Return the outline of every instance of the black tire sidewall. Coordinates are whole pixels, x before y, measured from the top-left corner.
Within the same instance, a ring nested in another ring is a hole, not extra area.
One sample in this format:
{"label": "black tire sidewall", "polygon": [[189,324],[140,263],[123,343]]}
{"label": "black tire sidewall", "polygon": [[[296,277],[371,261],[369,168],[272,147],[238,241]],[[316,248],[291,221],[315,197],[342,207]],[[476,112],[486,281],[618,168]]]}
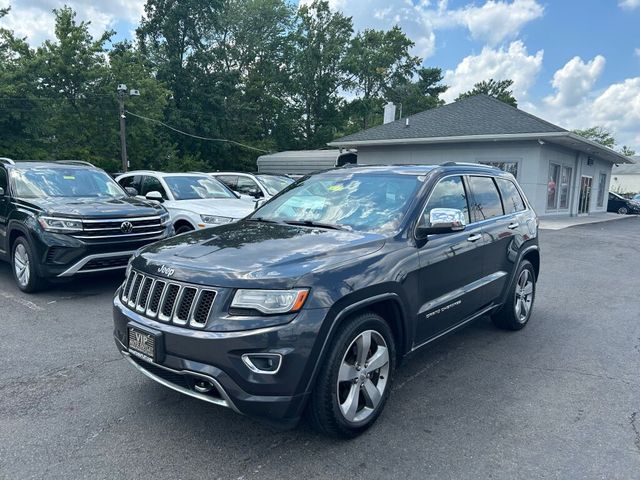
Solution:
{"label": "black tire sidewall", "polygon": [[[534,308],[537,290],[535,271],[532,264],[527,260],[522,260],[519,265],[514,279],[511,286],[505,303],[498,313],[492,316],[494,323],[501,328],[511,330],[519,330],[525,327],[529,322]],[[515,293],[520,276],[525,269],[529,270],[533,280],[533,298],[526,322],[520,322],[515,313]]]}
{"label": "black tire sidewall", "polygon": [[[318,402],[331,402],[331,418],[327,419],[333,424],[330,428],[322,428],[325,432],[348,438],[355,437],[370,427],[377,419],[383,410],[392,387],[395,367],[396,348],[392,332],[388,324],[379,315],[372,313],[364,313],[350,318],[340,329],[336,334],[333,348],[329,353],[321,370],[315,391],[313,392],[316,402],[311,402],[312,409],[317,407]],[[382,336],[387,344],[390,365],[385,392],[375,411],[365,420],[357,424],[347,421],[343,416],[337,400],[337,381],[338,371],[344,355],[347,349],[358,335],[367,330],[374,330]]]}
{"label": "black tire sidewall", "polygon": [[176,235],[179,235],[193,231],[195,230],[192,228],[190,228],[184,225],[182,225],[176,229]]}
{"label": "black tire sidewall", "polygon": [[627,214],[628,212],[627,208],[625,207],[621,207],[618,209],[618,213],[622,215]]}
{"label": "black tire sidewall", "polygon": [[[23,237],[19,237],[13,244],[11,252],[11,267],[13,276],[16,284],[20,290],[29,293],[36,291],[39,285],[39,280],[37,270],[36,271],[35,258],[31,246],[28,240]],[[29,280],[26,286],[22,286],[19,281],[15,269],[15,251],[21,243],[24,247],[29,260]]]}

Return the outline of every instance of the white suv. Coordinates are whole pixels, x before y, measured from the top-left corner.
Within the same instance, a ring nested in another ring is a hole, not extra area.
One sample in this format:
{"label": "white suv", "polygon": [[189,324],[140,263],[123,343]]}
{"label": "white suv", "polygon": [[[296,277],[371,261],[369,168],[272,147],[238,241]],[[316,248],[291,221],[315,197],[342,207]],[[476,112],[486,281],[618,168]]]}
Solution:
{"label": "white suv", "polygon": [[233,222],[243,218],[254,210],[254,202],[240,198],[222,183],[205,174],[187,173],[164,173],[152,171],[132,171],[117,177],[116,181],[131,194],[151,200],[162,202],[170,214],[176,233],[180,234],[193,230]]}
{"label": "white suv", "polygon": [[257,173],[256,174],[235,172],[216,172],[209,174],[223,183],[232,190],[244,197],[255,199],[269,199],[294,182],[291,178],[281,175]]}

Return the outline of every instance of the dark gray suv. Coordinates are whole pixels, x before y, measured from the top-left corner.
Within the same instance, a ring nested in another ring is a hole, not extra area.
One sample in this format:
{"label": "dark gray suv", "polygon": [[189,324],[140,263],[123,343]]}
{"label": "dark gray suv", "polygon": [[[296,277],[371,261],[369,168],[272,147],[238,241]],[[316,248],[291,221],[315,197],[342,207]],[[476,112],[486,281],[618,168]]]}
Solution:
{"label": "dark gray suv", "polygon": [[333,436],[355,436],[373,424],[387,401],[396,366],[408,354],[483,315],[490,315],[498,327],[511,330],[523,329],[531,317],[540,262],[537,235],[538,219],[512,175],[490,167],[454,163],[437,166],[393,166],[340,168],[313,175],[296,182],[242,221],[171,238],[141,249],[131,261],[126,280],[114,297],[115,340],[120,351],[135,368],[157,382],[185,394],[279,424],[294,426],[305,411],[318,429]]}

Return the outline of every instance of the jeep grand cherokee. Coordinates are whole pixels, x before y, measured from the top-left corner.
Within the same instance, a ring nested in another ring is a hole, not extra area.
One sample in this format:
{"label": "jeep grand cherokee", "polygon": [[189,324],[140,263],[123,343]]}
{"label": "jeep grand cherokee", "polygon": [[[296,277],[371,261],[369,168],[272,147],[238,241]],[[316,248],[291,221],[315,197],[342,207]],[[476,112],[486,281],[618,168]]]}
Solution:
{"label": "jeep grand cherokee", "polygon": [[498,327],[513,330],[524,328],[531,316],[539,267],[537,217],[511,174],[480,165],[447,164],[440,166],[393,166],[340,168],[304,178],[241,221],[169,239],[143,249],[132,259],[126,280],[114,297],[115,340],[118,348],[134,368],[159,383],[190,396],[268,420],[294,425],[306,410],[313,424],[328,435],[357,436],[374,422],[385,405],[399,361],[413,351],[483,315],[490,315]]}
{"label": "jeep grand cherokee", "polygon": [[17,286],[25,292],[33,292],[42,287],[47,279],[70,277],[74,275],[126,268],[129,259],[135,250],[154,241],[166,238],[173,230],[168,221],[170,216],[162,206],[129,197],[122,188],[103,171],[85,162],[75,161],[53,162],[16,162],[5,158],[0,160],[0,259],[10,261]]}

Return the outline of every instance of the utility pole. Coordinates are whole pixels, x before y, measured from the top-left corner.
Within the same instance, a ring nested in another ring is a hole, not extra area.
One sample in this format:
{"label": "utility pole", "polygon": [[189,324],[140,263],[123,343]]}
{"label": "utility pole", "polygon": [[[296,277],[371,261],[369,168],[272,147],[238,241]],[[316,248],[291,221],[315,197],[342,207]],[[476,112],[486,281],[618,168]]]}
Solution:
{"label": "utility pole", "polygon": [[128,172],[129,164],[127,153],[126,136],[126,123],[125,106],[124,102],[125,96],[140,96],[139,91],[134,89],[127,91],[127,86],[124,84],[119,84],[117,90],[119,105],[120,140],[121,146],[122,173]]}

